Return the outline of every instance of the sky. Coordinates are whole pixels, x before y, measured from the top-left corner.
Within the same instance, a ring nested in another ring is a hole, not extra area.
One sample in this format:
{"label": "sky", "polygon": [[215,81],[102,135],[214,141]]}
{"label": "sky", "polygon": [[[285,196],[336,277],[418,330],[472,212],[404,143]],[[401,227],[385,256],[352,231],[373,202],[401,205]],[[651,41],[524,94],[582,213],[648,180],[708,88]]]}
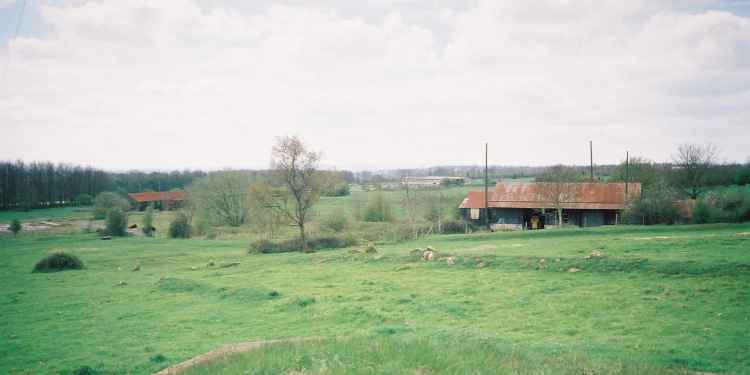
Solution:
{"label": "sky", "polygon": [[44,160],[90,165],[106,169],[267,168],[271,149],[278,136],[300,135],[311,148],[322,151],[324,167],[355,170],[483,164],[485,142],[489,143],[489,162],[496,165],[588,164],[588,142],[593,140],[595,164],[620,163],[626,153],[668,162],[680,143],[715,144],[723,162],[743,162],[750,159],[750,0],[541,0],[537,1],[295,0],[282,1],[134,0],[100,1],[0,0],[0,159]]}

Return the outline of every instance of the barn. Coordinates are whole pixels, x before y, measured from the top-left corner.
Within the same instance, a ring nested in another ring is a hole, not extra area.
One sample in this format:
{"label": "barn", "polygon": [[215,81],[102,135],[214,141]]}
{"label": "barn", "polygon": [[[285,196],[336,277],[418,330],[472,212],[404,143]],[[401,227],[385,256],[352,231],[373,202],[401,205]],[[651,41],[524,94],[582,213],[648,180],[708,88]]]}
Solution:
{"label": "barn", "polygon": [[617,224],[620,214],[630,200],[640,197],[641,183],[605,183],[599,182],[577,183],[554,183],[532,182],[506,183],[498,182],[486,201],[489,213],[485,212],[485,193],[481,191],[470,191],[459,207],[467,220],[483,223],[485,215],[489,214],[488,218],[492,228],[496,230],[525,229],[541,229],[551,226],[559,226],[556,207],[562,208],[562,225],[571,225],[585,227]]}
{"label": "barn", "polygon": [[138,210],[143,210],[150,205],[157,209],[171,209],[180,207],[186,198],[186,193],[183,191],[171,191],[169,192],[150,192],[130,193],[128,196]]}

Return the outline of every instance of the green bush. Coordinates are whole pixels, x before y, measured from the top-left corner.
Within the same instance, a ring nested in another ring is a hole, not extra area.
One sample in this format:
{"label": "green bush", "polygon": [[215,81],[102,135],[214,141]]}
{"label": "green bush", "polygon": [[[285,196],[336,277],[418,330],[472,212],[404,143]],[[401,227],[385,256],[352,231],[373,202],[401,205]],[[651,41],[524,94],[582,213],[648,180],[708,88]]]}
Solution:
{"label": "green bush", "polygon": [[107,211],[106,218],[105,229],[106,227],[106,233],[112,236],[127,236],[127,231],[128,219],[127,214],[118,208],[112,208]]}
{"label": "green bush", "polygon": [[13,219],[10,225],[10,228],[9,228],[14,235],[15,236],[22,230],[22,226],[21,222],[17,219]]}
{"label": "green bush", "polygon": [[711,209],[707,203],[703,199],[699,199],[695,204],[692,215],[692,219],[694,223],[699,224],[707,223],[711,221]]}
{"label": "green bush", "polygon": [[623,215],[623,221],[635,224],[643,224],[647,225],[656,224],[674,224],[680,220],[680,213],[675,203],[679,197],[675,190],[663,182],[659,182],[644,190],[640,199],[631,202]]}
{"label": "green bush", "polygon": [[[302,251],[302,244],[299,238],[284,240],[276,241],[265,239],[253,241],[250,245],[249,253],[254,254],[268,254]],[[312,250],[332,249],[349,247],[357,245],[358,241],[353,236],[325,236],[310,238],[308,240],[308,247]]]}
{"label": "green bush", "polygon": [[170,224],[168,233],[170,238],[190,238],[192,229],[189,220],[188,216],[183,212],[179,212],[174,220]]}
{"label": "green bush", "polygon": [[130,210],[130,205],[128,201],[117,194],[112,192],[103,192],[98,194],[94,202],[94,219],[105,219],[109,210],[115,208],[125,211]]}
{"label": "green bush", "polygon": [[384,222],[392,220],[392,211],[390,202],[385,197],[381,190],[372,195],[372,198],[368,200],[364,215],[364,220],[370,222]]}
{"label": "green bush", "polygon": [[92,196],[88,194],[83,193],[78,195],[75,199],[75,205],[78,206],[91,206],[94,202],[94,200]]}
{"label": "green bush", "polygon": [[337,210],[323,220],[322,225],[325,228],[337,233],[344,231],[345,229],[349,227],[349,222],[346,214],[341,209],[337,209]]}
{"label": "green bush", "polygon": [[441,225],[442,233],[447,234],[461,234],[466,233],[468,229],[470,229],[472,225],[468,221],[460,219],[450,219],[442,222]]}
{"label": "green bush", "polygon": [[54,272],[68,270],[84,269],[83,263],[80,259],[73,255],[62,252],[58,252],[49,255],[36,263],[33,272]]}
{"label": "green bush", "polygon": [[705,198],[698,201],[693,211],[693,222],[698,224],[705,223],[736,222],[750,221],[750,192],[739,189],[731,189],[726,191],[710,194]]}
{"label": "green bush", "polygon": [[152,206],[149,206],[146,210],[143,219],[142,226],[142,230],[144,235],[149,237],[153,236],[153,230],[154,232],[153,223],[153,219],[154,211]]}
{"label": "green bush", "polygon": [[322,196],[335,197],[347,196],[351,194],[351,192],[349,184],[345,182],[342,182],[324,190],[323,189]]}

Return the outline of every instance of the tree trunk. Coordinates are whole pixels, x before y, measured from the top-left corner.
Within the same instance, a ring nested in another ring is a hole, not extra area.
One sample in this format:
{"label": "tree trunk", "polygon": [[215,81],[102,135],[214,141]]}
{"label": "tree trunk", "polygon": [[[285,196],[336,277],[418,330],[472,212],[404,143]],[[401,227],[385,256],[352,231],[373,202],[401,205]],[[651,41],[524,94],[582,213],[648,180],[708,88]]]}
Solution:
{"label": "tree trunk", "polygon": [[302,223],[298,225],[298,226],[300,230],[300,236],[302,244],[302,252],[307,253],[313,252],[308,247],[307,239],[304,227],[304,223]]}
{"label": "tree trunk", "polygon": [[558,223],[558,228],[562,228],[562,209],[560,208],[557,209]]}

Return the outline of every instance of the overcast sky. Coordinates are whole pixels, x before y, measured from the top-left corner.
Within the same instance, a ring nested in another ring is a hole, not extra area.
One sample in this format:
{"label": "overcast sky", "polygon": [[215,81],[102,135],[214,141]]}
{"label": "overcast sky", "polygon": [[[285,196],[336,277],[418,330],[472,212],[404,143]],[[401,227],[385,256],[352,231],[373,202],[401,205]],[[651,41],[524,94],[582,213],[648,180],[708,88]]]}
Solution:
{"label": "overcast sky", "polygon": [[490,143],[490,163],[509,165],[585,164],[588,160],[588,141],[593,139],[596,163],[620,162],[626,151],[665,162],[681,142],[715,143],[726,161],[746,161],[750,155],[750,1],[673,0],[413,1],[409,0],[233,1],[182,0],[136,1],[28,1],[17,38],[13,39],[23,2],[0,0],[0,159],[49,160],[93,165],[108,169],[170,169],[175,168],[268,167],[271,144],[278,135],[301,135],[310,145],[324,152],[324,165],[354,169],[479,164],[483,161],[483,142]]}

